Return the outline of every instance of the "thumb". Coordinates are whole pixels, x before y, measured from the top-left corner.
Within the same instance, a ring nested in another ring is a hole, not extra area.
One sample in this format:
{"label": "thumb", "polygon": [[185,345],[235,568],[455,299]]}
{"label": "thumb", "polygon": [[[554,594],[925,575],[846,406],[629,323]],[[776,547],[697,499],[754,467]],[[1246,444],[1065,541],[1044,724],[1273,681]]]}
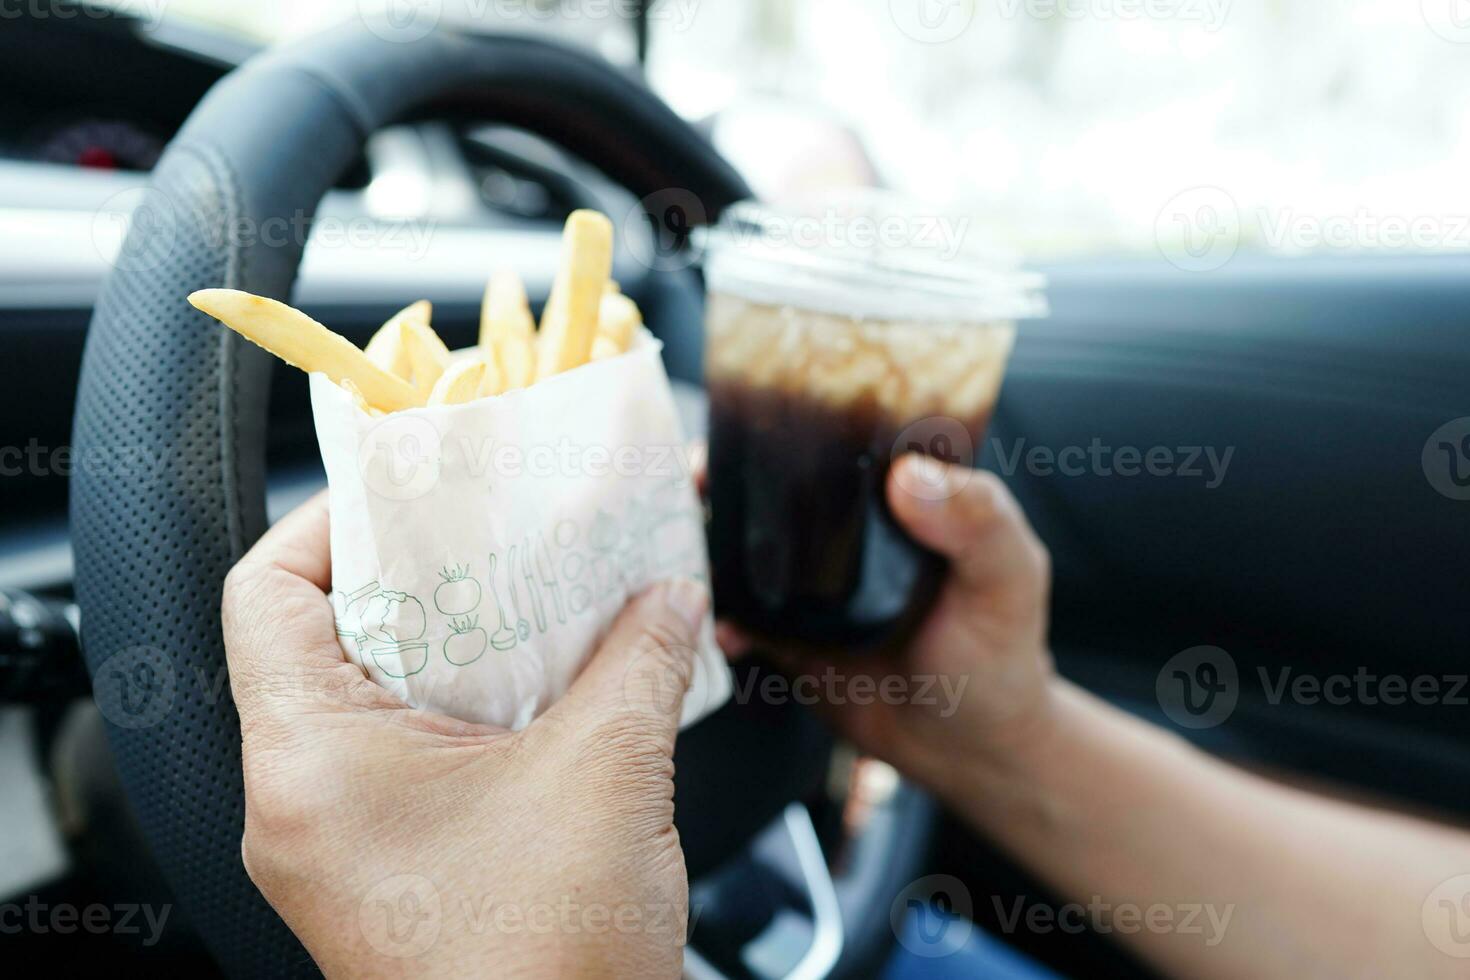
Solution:
{"label": "thumb", "polygon": [[901,525],[920,543],[950,559],[956,585],[965,592],[1000,600],[1009,595],[1028,606],[1049,581],[1049,556],[1012,495],[1001,480],[990,472],[946,464],[930,457],[909,454],[893,466],[887,490],[890,507]]}
{"label": "thumb", "polygon": [[692,680],[698,637],[710,604],[708,589],[703,584],[686,578],[655,585],[632,600],[618,617],[608,635],[564,697],[548,711],[576,729],[608,722],[631,722],[644,732],[665,738],[670,748],[677,733],[683,702]]}

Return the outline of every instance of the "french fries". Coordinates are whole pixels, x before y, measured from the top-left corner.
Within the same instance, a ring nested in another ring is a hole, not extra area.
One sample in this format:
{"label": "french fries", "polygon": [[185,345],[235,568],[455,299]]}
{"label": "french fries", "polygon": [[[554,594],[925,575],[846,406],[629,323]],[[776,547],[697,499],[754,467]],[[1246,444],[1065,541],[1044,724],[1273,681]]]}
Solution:
{"label": "french fries", "polygon": [[513,270],[499,270],[492,274],[487,284],[481,312],[479,342],[482,348],[488,348],[501,339],[512,335],[528,341],[533,339],[536,327],[522,281]]}
{"label": "french fries", "polygon": [[513,270],[498,270],[488,278],[482,305],[477,348],[452,354],[430,324],[433,310],[429,300],[420,300],[399,311],[377,330],[363,350],[298,310],[276,301],[231,289],[203,289],[188,296],[191,304],[256,344],[308,373],[322,372],[350,394],[356,406],[373,417],[420,406],[460,405],[520,388],[595,360],[608,359],[629,350],[642,324],[641,312],[611,278],[612,225],[604,215],[583,209],[572,213],[566,222],[560,266],[538,332],[523,283]]}
{"label": "french fries", "polygon": [[477,390],[477,397],[491,397],[503,393],[506,389],[501,369],[497,359],[480,354],[477,358],[484,368],[481,382]]}
{"label": "french fries", "polygon": [[588,362],[597,329],[600,302],[611,273],[612,245],[612,225],[605,215],[589,210],[577,210],[569,216],[564,229],[561,265],[554,281],[538,340],[536,380],[541,380]]}
{"label": "french fries", "polygon": [[479,341],[481,352],[486,362],[494,366],[497,390],[484,392],[490,394],[529,386],[535,379],[535,321],[530,309],[524,286],[517,274],[511,270],[499,270],[492,274],[487,284],[481,315]]}
{"label": "french fries", "polygon": [[[636,304],[620,292],[607,292],[602,296],[599,307],[598,340],[605,339],[620,353],[629,349],[637,329],[642,325],[641,314]],[[594,340],[594,350],[598,346]]]}
{"label": "french fries", "polygon": [[193,292],[188,298],[192,305],[288,363],[308,372],[320,371],[340,385],[345,379],[351,381],[370,405],[389,412],[421,406],[424,400],[414,388],[401,378],[378,367],[359,349],[345,338],[329,330],[305,314],[277,301],[231,289],[208,289]]}
{"label": "french fries", "polygon": [[451,356],[448,348],[428,324],[418,319],[408,318],[401,323],[402,340],[411,374],[410,380],[421,395],[426,398],[451,363]]}
{"label": "french fries", "polygon": [[467,403],[480,397],[480,390],[486,371],[486,362],[479,358],[460,360],[443,371],[434,386],[427,400],[428,405],[446,405]]}
{"label": "french fries", "polygon": [[384,414],[381,410],[374,408],[366,399],[351,379],[343,379],[339,386],[352,397],[357,407],[371,416],[378,417]]}
{"label": "french fries", "polygon": [[508,336],[501,339],[495,344],[494,351],[495,359],[500,369],[503,390],[511,390],[528,387],[535,381],[536,369],[536,351],[534,338],[515,336]]}
{"label": "french fries", "polygon": [[364,353],[379,367],[407,379],[411,378],[411,368],[408,361],[408,352],[403,343],[402,330],[403,323],[410,319],[420,320],[426,325],[431,321],[432,307],[428,300],[419,300],[394,315],[376,332],[364,349]]}
{"label": "french fries", "polygon": [[590,356],[590,360],[595,362],[619,355],[624,352],[616,342],[608,336],[599,334],[594,340]]}

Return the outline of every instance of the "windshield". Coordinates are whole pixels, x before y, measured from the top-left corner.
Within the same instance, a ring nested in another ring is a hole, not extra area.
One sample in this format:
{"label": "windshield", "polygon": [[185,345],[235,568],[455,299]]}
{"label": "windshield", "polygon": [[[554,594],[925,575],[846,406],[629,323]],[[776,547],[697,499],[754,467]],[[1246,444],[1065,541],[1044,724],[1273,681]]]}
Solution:
{"label": "windshield", "polygon": [[272,43],[290,40],[360,16],[383,21],[391,39],[413,40],[437,24],[457,24],[473,30],[519,31],[548,34],[594,47],[616,63],[636,60],[636,27],[643,0],[308,0],[251,0],[247,3],[230,0],[92,0],[95,7],[108,7],[131,14],[150,26],[168,22],[205,28],[257,43]]}
{"label": "windshield", "polygon": [[[658,93],[688,118],[722,117],[715,138],[763,196],[777,195],[793,185],[786,158],[826,154],[818,185],[877,184],[980,222],[992,236],[1037,257],[1092,253],[1164,253],[1188,267],[1223,240],[1231,253],[1470,252],[1470,108],[1470,20],[1456,15],[1455,0],[1323,0],[1311,3],[1233,0],[754,0],[738,3],[658,0],[647,5],[648,79]],[[383,16],[405,40],[432,23],[450,22],[481,30],[529,30],[585,43],[621,64],[637,60],[641,1],[610,0],[108,0],[146,19],[204,25],[264,43],[294,37],[367,12]],[[833,166],[834,142],[810,146],[814,118],[851,135],[862,162]]]}

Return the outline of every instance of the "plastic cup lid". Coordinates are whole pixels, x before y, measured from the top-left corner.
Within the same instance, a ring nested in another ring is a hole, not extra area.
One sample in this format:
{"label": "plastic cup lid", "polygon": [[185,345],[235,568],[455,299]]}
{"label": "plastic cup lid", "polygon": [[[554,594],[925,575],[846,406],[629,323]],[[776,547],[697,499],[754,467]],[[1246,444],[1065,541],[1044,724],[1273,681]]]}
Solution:
{"label": "plastic cup lid", "polygon": [[1001,258],[957,250],[935,228],[948,232],[953,226],[884,197],[868,196],[813,209],[779,210],[748,202],[732,205],[702,238],[706,281],[710,290],[768,305],[794,307],[861,319],[915,321],[982,322],[1042,317],[1047,314],[1043,276],[1018,269]]}

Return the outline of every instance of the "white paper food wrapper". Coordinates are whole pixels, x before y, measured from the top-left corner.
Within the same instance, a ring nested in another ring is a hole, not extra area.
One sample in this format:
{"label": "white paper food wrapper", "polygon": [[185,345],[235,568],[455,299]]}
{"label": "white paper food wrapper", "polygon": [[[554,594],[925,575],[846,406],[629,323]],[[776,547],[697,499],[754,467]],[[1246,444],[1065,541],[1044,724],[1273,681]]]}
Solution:
{"label": "white paper food wrapper", "polygon": [[[342,648],[372,679],[412,705],[468,720],[521,729],[565,692],[630,596],[660,580],[683,576],[709,582],[701,509],[659,343],[644,332],[624,355],[588,364],[523,389],[462,405],[426,407],[374,418],[358,408],[349,394],[320,373],[309,379],[315,424],[329,483],[334,609]],[[681,724],[687,726],[717,708],[730,696],[730,677],[707,616],[699,637],[692,686],[683,704]]]}

